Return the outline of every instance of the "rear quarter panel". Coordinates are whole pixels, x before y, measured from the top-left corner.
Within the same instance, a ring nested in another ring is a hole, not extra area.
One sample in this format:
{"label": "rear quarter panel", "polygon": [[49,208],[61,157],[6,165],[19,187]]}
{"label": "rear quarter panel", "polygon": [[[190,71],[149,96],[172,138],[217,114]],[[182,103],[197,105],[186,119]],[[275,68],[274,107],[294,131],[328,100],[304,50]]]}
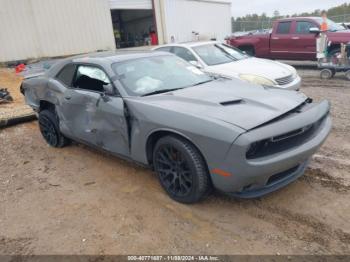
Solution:
{"label": "rear quarter panel", "polygon": [[50,79],[48,76],[44,75],[42,76],[26,79],[23,81],[22,86],[25,98],[26,103],[30,106],[36,111],[39,111],[40,103],[43,100],[59,106],[59,97],[63,96],[64,90],[54,83],[58,80]]}
{"label": "rear quarter panel", "polygon": [[23,93],[25,97],[25,102],[30,106],[36,111],[38,111],[40,106],[40,101],[42,98],[44,93],[47,86],[47,80],[46,78],[42,76],[38,76],[38,77],[29,78],[23,80],[22,87]]}

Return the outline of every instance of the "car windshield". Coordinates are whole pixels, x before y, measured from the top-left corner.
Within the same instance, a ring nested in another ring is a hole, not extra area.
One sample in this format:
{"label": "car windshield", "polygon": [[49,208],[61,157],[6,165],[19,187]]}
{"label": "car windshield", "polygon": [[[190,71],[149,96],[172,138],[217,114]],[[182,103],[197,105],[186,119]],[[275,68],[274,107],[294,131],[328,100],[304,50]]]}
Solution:
{"label": "car windshield", "polygon": [[129,95],[136,96],[142,96],[160,93],[202,84],[206,82],[212,81],[212,78],[195,67],[178,57],[171,55],[163,55],[161,56],[157,56],[135,59],[127,61],[115,63],[112,67]]}
{"label": "car windshield", "polygon": [[[331,31],[338,31],[345,30],[344,26],[340,25],[329,19],[327,19],[328,30]],[[318,23],[321,24],[323,23],[323,18],[317,18]]]}
{"label": "car windshield", "polygon": [[193,49],[200,58],[209,66],[214,65],[222,64],[244,59],[248,57],[248,56],[241,51],[233,47],[223,44],[207,44],[209,45],[204,45],[193,47]]}

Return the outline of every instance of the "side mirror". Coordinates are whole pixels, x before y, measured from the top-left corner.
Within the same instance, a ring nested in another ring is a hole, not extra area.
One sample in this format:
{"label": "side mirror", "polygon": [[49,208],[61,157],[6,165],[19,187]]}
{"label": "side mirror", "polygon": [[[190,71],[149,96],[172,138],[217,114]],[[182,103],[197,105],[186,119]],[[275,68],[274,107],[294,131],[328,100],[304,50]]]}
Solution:
{"label": "side mirror", "polygon": [[311,33],[317,34],[320,33],[320,29],[316,27],[311,27],[309,30],[310,34]]}
{"label": "side mirror", "polygon": [[109,83],[110,84],[103,85],[104,91],[105,94],[108,95],[112,95],[114,94],[114,90],[113,85]]}
{"label": "side mirror", "polygon": [[189,61],[189,63],[196,67],[196,68],[201,69],[202,69],[202,65],[197,61]]}

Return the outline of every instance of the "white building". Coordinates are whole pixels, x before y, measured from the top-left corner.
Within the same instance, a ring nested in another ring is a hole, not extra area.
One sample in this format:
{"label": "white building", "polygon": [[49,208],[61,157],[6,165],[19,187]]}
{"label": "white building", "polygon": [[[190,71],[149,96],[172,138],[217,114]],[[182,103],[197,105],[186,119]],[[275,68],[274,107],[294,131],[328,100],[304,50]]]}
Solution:
{"label": "white building", "polygon": [[128,47],[144,45],[149,42],[150,32],[154,31],[159,44],[173,42],[183,42],[198,39],[202,40],[215,39],[221,40],[231,32],[231,0],[0,0],[0,62],[45,57],[63,56],[100,50],[112,50],[118,47]]}

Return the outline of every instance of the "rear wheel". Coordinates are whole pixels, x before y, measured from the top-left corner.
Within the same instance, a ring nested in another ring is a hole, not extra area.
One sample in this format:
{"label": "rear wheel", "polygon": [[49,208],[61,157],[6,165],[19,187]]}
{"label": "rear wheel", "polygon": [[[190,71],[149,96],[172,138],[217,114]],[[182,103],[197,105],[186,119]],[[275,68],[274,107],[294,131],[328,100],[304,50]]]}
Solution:
{"label": "rear wheel", "polygon": [[39,126],[41,133],[46,141],[50,146],[57,147],[62,147],[68,144],[69,140],[62,135],[59,130],[58,118],[56,114],[50,110],[44,110],[39,113]]}
{"label": "rear wheel", "polygon": [[320,78],[323,79],[329,79],[333,77],[334,76],[332,70],[328,69],[325,69],[321,70],[320,74]]}
{"label": "rear wheel", "polygon": [[153,160],[154,168],[158,175],[161,185],[171,198],[179,202],[186,203],[194,203],[199,201],[209,194],[211,187],[211,183],[205,162],[203,158],[196,148],[186,140],[172,136],[166,136],[159,139],[155,146],[153,153]]}

